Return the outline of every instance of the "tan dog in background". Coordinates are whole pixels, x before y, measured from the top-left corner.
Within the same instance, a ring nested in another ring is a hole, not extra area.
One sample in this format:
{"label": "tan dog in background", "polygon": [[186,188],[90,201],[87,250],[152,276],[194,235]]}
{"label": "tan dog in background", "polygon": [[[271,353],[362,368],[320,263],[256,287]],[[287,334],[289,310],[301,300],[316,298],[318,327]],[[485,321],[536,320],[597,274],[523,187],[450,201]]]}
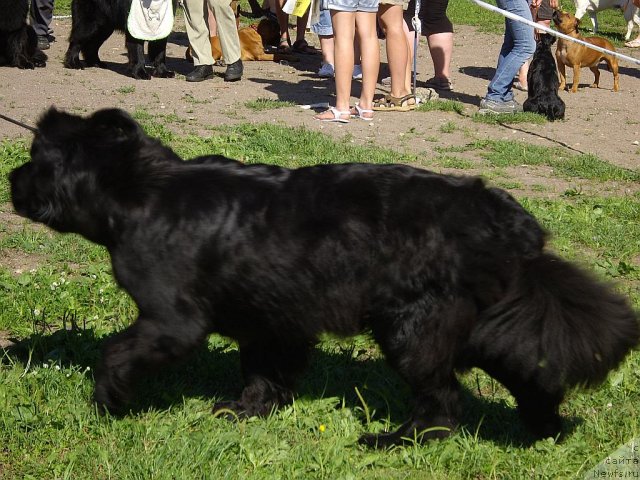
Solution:
{"label": "tan dog in background", "polygon": [[[560,38],[557,45],[556,58],[560,80],[559,89],[564,89],[566,85],[566,75],[565,66],[573,68],[573,83],[570,92],[575,93],[578,88],[581,68],[588,67],[595,75],[594,83],[589,86],[595,89],[599,87],[600,72],[598,68],[599,61],[604,60],[607,64],[609,69],[613,74],[614,78],[613,91],[619,91],[619,84],[618,63],[616,57],[594,50],[582,45]],[[577,30],[580,21],[572,14],[556,10],[553,14],[553,21],[560,32],[572,37],[612,51],[616,50],[609,41],[601,37],[582,37]]]}
{"label": "tan dog in background", "polygon": [[[257,27],[251,26],[242,28],[238,30],[241,50],[241,61],[274,61],[278,62],[282,60],[293,62],[299,61],[299,58],[294,55],[283,53],[265,53],[264,48],[265,45],[272,45],[279,40],[279,28],[277,22],[267,19],[262,19]],[[210,39],[214,61],[222,59],[222,52],[219,37],[213,35]]]}

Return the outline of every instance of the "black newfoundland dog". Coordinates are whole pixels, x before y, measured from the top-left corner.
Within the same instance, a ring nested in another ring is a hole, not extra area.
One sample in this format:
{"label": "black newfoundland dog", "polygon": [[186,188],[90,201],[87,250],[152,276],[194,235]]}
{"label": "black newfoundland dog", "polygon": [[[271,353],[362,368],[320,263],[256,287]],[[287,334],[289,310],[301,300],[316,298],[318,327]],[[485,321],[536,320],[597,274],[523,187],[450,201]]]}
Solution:
{"label": "black newfoundland dog", "polygon": [[548,120],[553,121],[559,119],[564,119],[565,113],[565,104],[558,94],[559,85],[559,81],[555,59],[551,51],[551,47],[556,41],[554,36],[547,34],[541,34],[527,75],[528,89],[528,97],[523,106],[523,111],[538,113],[547,117]]}
{"label": "black newfoundland dog", "polygon": [[96,379],[95,400],[100,405],[115,412],[127,404],[139,374],[182,359],[200,345],[214,331],[238,341],[245,385],[240,399],[215,405],[214,409],[229,408],[241,416],[263,415],[291,400],[294,385],[322,331],[347,336],[370,330],[390,363],[412,388],[414,404],[411,418],[394,433],[363,436],[363,443],[382,446],[401,442],[403,437],[442,437],[457,425],[460,389],[455,372],[477,365],[506,386],[516,399],[522,419],[535,435],[552,436],[562,431],[558,409],[568,388],[599,384],[640,340],[639,320],[625,299],[584,271],[544,250],[545,233],[536,220],[504,190],[487,187],[479,178],[446,176],[401,165],[341,164],[289,169],[265,165],[247,165],[218,155],[184,161],[158,141],[147,136],[130,116],[120,110],[101,110],[86,119],[51,109],[39,121],[29,162],[10,173],[12,200],[17,213],[62,232],[76,232],[110,250],[115,278],[139,306],[139,316],[133,325],[106,341]]}
{"label": "black newfoundland dog", "polygon": [[46,67],[47,55],[37,48],[37,37],[35,31],[26,21],[29,8],[29,0],[0,0],[0,65],[6,65],[23,69],[32,69],[36,67]]}
{"label": "black newfoundland dog", "polygon": [[[99,57],[99,49],[115,30],[124,32],[126,36],[125,43],[128,56],[128,67],[131,74],[135,79],[143,79],[147,80],[153,77],[171,78],[175,76],[175,72],[168,70],[166,66],[166,50],[167,38],[148,42],[148,52],[149,60],[153,67],[151,74],[145,69],[144,41],[132,37],[127,30],[126,26],[132,0],[73,0],[71,5],[72,15],[72,27],[69,39],[69,46],[65,55],[64,66],[71,69],[82,69],[83,65],[80,59],[80,52],[83,56],[84,64],[88,67],[97,66],[105,68]],[[177,0],[172,0],[174,12],[176,8]]]}

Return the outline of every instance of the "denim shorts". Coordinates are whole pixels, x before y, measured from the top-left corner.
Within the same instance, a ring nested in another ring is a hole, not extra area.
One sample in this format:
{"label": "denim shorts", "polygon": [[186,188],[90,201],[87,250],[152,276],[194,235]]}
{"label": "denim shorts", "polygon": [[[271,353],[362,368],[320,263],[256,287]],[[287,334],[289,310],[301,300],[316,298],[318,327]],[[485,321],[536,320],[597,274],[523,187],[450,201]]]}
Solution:
{"label": "denim shorts", "polygon": [[378,0],[322,0],[321,10],[326,3],[328,9],[337,11],[356,12],[372,12],[374,13],[378,11]]}
{"label": "denim shorts", "polygon": [[329,10],[320,10],[319,20],[311,26],[311,30],[319,36],[333,36],[333,33],[331,17]]}

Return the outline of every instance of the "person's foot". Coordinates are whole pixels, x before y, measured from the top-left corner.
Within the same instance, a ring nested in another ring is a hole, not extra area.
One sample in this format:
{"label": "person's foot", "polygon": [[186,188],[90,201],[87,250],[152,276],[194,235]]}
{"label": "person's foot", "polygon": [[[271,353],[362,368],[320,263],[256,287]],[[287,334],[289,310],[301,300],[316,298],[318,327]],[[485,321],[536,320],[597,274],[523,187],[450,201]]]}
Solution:
{"label": "person's foot", "polygon": [[47,35],[38,35],[37,38],[37,48],[40,50],[46,50],[50,48],[50,43]]}
{"label": "person's foot", "polygon": [[497,101],[484,98],[480,103],[480,107],[478,113],[483,115],[486,114],[510,114],[519,113],[523,111],[522,105],[521,105],[514,99],[507,101]]}
{"label": "person's foot", "polygon": [[243,72],[243,64],[240,59],[228,65],[225,72],[224,79],[225,82],[231,82],[240,80],[242,76]]}
{"label": "person's foot", "polygon": [[322,78],[331,78],[335,76],[335,72],[334,67],[332,64],[328,63],[324,63],[321,67],[318,72],[318,76]]}
{"label": "person's foot", "polygon": [[355,64],[354,67],[353,71],[352,78],[356,80],[362,79],[362,66],[359,64]]}
{"label": "person's foot", "polygon": [[209,79],[213,78],[214,74],[212,65],[199,65],[194,68],[194,70],[188,74],[187,74],[185,78],[187,82],[200,82]]}

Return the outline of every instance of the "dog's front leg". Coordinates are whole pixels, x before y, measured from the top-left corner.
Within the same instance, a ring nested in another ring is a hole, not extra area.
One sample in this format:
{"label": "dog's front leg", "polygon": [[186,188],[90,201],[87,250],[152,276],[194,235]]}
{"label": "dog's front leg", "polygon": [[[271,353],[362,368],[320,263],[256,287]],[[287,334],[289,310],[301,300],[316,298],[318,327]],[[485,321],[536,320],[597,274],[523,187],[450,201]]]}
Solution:
{"label": "dog's front leg", "polygon": [[108,339],[103,346],[102,358],[97,370],[94,399],[100,408],[113,412],[119,412],[130,401],[135,380],[145,371],[157,370],[161,366],[172,363],[190,353],[203,341],[207,334],[206,323],[195,319],[187,320],[182,317],[177,327],[174,319],[154,318],[141,315],[132,326]]}
{"label": "dog's front leg", "polygon": [[151,79],[151,75],[146,70],[145,66],[144,45],[144,41],[133,38],[128,32],[126,35],[126,45],[128,56],[128,64],[130,72],[135,79],[140,79],[147,80]]}
{"label": "dog's front leg", "polygon": [[557,58],[557,62],[559,78],[559,85],[558,89],[563,91],[566,87],[566,72],[565,65],[560,58]]}
{"label": "dog's front leg", "polygon": [[153,77],[166,78],[175,78],[175,72],[168,69],[166,65],[166,50],[167,38],[149,42],[148,51],[150,61],[154,67],[152,74]]}
{"label": "dog's front leg", "polygon": [[218,402],[213,406],[213,413],[225,414],[227,418],[236,417],[266,416],[275,408],[290,403],[293,399],[293,387],[298,374],[306,367],[311,344],[305,341],[283,345],[279,343],[277,339],[266,337],[240,345],[241,366],[245,385],[239,400]]}
{"label": "dog's front leg", "polygon": [[576,93],[578,89],[580,76],[580,65],[575,65],[574,63],[573,68],[573,80],[572,87],[570,91],[572,93]]}

